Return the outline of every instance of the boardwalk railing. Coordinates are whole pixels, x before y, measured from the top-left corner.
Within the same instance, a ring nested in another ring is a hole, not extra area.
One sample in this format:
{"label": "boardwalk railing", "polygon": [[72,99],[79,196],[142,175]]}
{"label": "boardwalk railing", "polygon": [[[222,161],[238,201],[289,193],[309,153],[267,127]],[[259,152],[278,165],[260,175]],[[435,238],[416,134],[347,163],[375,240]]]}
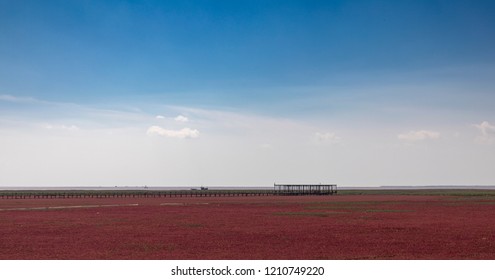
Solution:
{"label": "boardwalk railing", "polygon": [[177,190],[157,191],[153,190],[141,191],[128,191],[124,190],[110,191],[107,190],[103,191],[96,190],[86,191],[54,191],[50,190],[42,191],[35,191],[31,190],[21,191],[0,191],[0,199],[54,199],[77,198],[148,198],[171,197],[222,197],[245,196],[300,195],[316,195],[333,194],[336,192],[336,188],[332,191],[324,190],[316,191],[316,189],[310,189],[296,192],[295,189],[287,190],[279,190],[275,189],[271,190]]}
{"label": "boardwalk railing", "polygon": [[318,185],[293,184],[274,184],[274,191],[276,195],[332,195],[337,193],[337,185],[333,184],[329,185],[316,184]]}

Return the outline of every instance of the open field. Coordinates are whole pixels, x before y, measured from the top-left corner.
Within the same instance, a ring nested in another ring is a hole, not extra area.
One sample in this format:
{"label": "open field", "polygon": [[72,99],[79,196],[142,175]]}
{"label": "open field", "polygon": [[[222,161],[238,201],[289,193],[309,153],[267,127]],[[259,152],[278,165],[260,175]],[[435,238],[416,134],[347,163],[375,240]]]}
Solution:
{"label": "open field", "polygon": [[459,191],[437,191],[404,192],[341,192],[333,196],[253,196],[219,197],[134,197],[23,199],[0,199],[0,259],[495,259],[495,191]]}

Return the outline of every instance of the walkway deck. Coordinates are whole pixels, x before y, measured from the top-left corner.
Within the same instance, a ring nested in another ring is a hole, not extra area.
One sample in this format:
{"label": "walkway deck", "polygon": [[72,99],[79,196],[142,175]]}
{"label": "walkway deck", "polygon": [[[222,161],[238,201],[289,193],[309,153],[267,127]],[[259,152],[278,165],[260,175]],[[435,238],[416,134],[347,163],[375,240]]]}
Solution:
{"label": "walkway deck", "polygon": [[76,198],[120,198],[139,197],[143,198],[150,197],[222,197],[241,196],[276,196],[299,195],[331,195],[337,193],[336,185],[275,185],[273,190],[184,190],[173,190],[161,191],[149,190],[137,191],[133,190],[103,191],[96,190],[80,191],[38,191],[34,190],[18,191],[0,191],[0,199],[53,199]]}

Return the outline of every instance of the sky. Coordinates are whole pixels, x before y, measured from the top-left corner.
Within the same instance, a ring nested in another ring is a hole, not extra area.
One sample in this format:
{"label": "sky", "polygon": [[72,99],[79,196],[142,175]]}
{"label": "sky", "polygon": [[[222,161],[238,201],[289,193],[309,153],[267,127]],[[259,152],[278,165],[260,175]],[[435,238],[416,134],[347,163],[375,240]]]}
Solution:
{"label": "sky", "polygon": [[241,1],[20,1],[0,0],[0,186],[269,186],[275,183],[325,183],[349,186],[414,185],[495,185],[495,45],[495,1],[428,0],[324,1]]}

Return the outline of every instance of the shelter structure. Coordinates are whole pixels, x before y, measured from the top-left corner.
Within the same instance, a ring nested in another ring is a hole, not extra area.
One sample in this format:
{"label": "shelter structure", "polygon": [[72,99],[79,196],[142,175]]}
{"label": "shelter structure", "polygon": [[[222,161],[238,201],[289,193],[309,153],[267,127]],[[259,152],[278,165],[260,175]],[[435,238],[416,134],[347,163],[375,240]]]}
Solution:
{"label": "shelter structure", "polygon": [[277,195],[332,195],[337,193],[337,185],[333,184],[313,184],[315,185],[307,184],[274,184],[274,194]]}

